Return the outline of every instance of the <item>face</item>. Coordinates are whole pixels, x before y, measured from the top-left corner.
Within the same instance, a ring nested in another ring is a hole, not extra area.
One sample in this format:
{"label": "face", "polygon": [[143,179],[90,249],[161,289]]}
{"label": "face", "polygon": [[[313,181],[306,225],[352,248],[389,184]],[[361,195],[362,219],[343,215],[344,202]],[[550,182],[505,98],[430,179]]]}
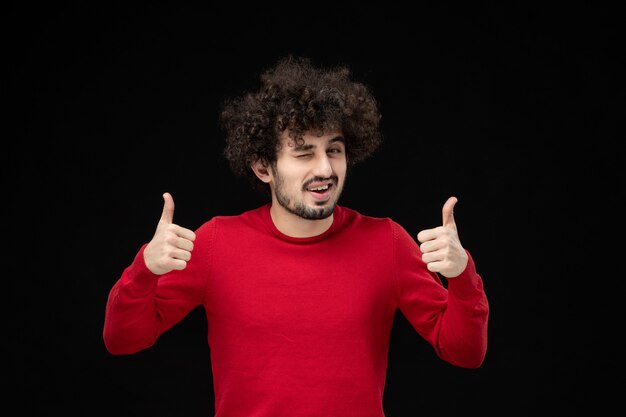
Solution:
{"label": "face", "polygon": [[281,138],[282,146],[278,153],[276,162],[271,165],[271,174],[273,180],[271,184],[274,200],[283,208],[290,213],[307,220],[318,220],[328,218],[333,212],[342,191],[346,176],[347,164],[344,139],[340,133],[336,132],[319,136],[307,134],[303,136],[304,141],[303,145],[297,145],[284,132]]}

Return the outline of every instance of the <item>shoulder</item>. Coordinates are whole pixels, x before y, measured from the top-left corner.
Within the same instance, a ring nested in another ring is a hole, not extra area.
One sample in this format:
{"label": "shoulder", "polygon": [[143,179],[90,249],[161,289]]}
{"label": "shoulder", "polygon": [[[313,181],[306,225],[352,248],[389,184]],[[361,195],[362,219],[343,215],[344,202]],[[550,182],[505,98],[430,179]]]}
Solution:
{"label": "shoulder", "polygon": [[238,232],[245,229],[249,229],[250,226],[258,225],[264,221],[264,217],[267,210],[267,206],[262,206],[257,208],[249,210],[239,214],[229,215],[218,215],[213,217],[204,223],[197,229],[196,234],[201,235],[214,234],[218,230],[222,233],[226,231]]}
{"label": "shoulder", "polygon": [[390,217],[373,216],[364,214],[357,210],[343,206],[338,206],[340,214],[342,218],[342,223],[349,225],[356,226],[360,228],[364,228],[371,231],[378,230],[384,233],[388,233],[396,241],[402,241],[409,242],[414,240],[410,233],[399,223]]}
{"label": "shoulder", "polygon": [[374,216],[365,214],[355,209],[344,206],[337,206],[337,210],[336,213],[340,219],[341,224],[347,227],[354,227],[371,231],[377,230],[381,232],[394,233],[394,229],[401,226],[389,217]]}
{"label": "shoulder", "polygon": [[369,215],[365,214],[358,210],[349,207],[343,206],[336,206],[336,213],[341,217],[343,221],[350,222],[358,221],[370,224],[387,225],[391,224],[396,222],[389,217],[385,217]]}

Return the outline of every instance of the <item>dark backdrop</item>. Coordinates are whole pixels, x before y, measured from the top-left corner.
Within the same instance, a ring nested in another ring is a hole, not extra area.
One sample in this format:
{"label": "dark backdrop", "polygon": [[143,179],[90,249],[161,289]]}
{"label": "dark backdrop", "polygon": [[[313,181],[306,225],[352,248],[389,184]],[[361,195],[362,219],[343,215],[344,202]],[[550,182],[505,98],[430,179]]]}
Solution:
{"label": "dark backdrop", "polygon": [[171,191],[176,201],[175,222],[192,229],[217,214],[237,214],[266,201],[233,176],[221,155],[222,137],[216,120],[221,100],[258,86],[258,74],[285,54],[306,55],[319,65],[348,64],[357,79],[369,84],[381,104],[385,142],[378,155],[351,171],[341,203],[369,215],[392,217],[412,233],[441,224],[441,205],[450,194],[459,198],[455,214],[462,242],[473,254],[490,300],[489,350],[480,370],[457,369],[441,362],[400,315],[393,329],[384,407],[388,417],[473,414],[535,415],[541,411],[565,415],[608,407],[613,397],[608,380],[618,377],[614,338],[620,328],[609,324],[622,249],[600,233],[621,224],[617,202],[623,183],[618,174],[625,158],[614,145],[624,134],[623,52],[617,38],[623,24],[615,9],[599,5],[551,7],[532,5],[477,7],[364,5],[358,2],[275,6],[259,3],[193,7],[176,4],[157,6],[12,5],[5,17],[6,117],[2,156],[3,255],[7,333],[5,340],[8,395],[25,415],[210,416],[213,411],[212,383],[204,317],[199,309],[162,337],[152,349],[127,357],[108,355],[102,340],[104,309],[109,290],[143,242],[150,240],[162,208],[162,192]]}

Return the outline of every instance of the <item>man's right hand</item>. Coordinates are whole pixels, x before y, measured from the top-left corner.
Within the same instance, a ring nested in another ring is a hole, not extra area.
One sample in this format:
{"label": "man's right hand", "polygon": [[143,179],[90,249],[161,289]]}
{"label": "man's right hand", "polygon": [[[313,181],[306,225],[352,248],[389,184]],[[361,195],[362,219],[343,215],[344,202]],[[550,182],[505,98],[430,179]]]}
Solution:
{"label": "man's right hand", "polygon": [[174,207],[173,197],[167,192],[163,194],[164,202],[163,210],[154,235],[152,239],[146,247],[143,254],[145,264],[150,271],[157,275],[161,275],[174,270],[182,270],[186,268],[188,262],[191,258],[191,253],[194,246],[195,234],[192,230],[184,228],[173,223]]}

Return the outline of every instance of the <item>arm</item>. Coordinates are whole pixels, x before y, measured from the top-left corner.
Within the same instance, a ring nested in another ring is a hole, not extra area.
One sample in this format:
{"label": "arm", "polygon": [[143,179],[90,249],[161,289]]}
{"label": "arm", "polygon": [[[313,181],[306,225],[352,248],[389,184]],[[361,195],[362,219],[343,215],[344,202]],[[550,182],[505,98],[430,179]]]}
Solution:
{"label": "arm", "polygon": [[192,309],[201,303],[202,297],[201,282],[196,278],[195,267],[187,268],[194,247],[195,233],[172,223],[175,202],[167,192],[164,196],[165,203],[162,215],[152,240],[141,248],[131,265],[125,269],[110,291],[106,305],[103,335],[106,348],[111,354],[130,354],[153,345],[161,334],[183,318]]}
{"label": "arm", "polygon": [[[398,306],[413,326],[434,348],[438,356],[453,365],[469,368],[478,368],[482,363],[486,353],[489,308],[482,280],[469,253],[460,244],[452,211],[457,198],[451,197],[443,207],[443,226],[423,231],[418,234],[418,240],[423,243],[419,246],[400,226],[396,227],[395,240],[396,266],[398,286]],[[447,278],[447,290],[442,284],[438,274]]]}

